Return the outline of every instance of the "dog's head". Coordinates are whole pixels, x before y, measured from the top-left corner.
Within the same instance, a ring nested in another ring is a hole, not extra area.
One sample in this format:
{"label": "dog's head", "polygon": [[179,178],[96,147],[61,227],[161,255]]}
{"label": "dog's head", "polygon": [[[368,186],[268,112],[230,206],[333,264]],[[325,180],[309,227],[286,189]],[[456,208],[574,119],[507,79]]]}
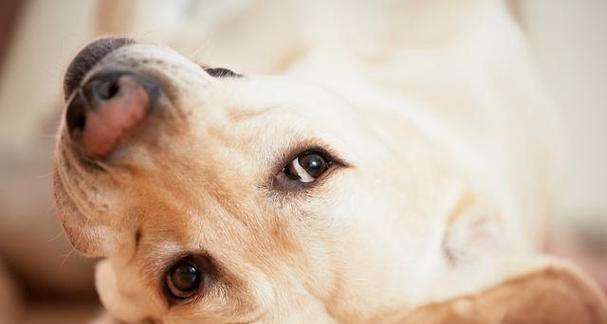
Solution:
{"label": "dog's head", "polygon": [[479,207],[442,149],[419,128],[385,111],[356,106],[316,85],[280,77],[244,76],[226,69],[200,66],[168,49],[125,39],[100,39],[82,50],[70,65],[65,80],[67,111],[59,135],[54,176],[57,213],[73,245],[84,254],[107,258],[98,266],[97,285],[103,302],[113,315],[128,322],[144,321],[177,323],[304,322],[354,321],[374,318],[378,311],[422,303],[432,283],[455,258],[448,245],[454,240],[447,231],[459,215]]}

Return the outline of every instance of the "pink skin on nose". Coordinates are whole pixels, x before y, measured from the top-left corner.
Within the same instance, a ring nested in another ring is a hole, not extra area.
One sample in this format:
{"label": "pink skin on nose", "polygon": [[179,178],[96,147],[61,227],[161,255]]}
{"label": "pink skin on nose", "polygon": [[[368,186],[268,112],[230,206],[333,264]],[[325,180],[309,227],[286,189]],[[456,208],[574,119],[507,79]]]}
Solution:
{"label": "pink skin on nose", "polygon": [[150,103],[150,99],[146,90],[132,77],[127,75],[120,77],[117,81],[119,92],[109,100],[99,103],[94,110],[88,113],[85,126],[81,133],[76,135],[85,154],[90,156],[101,157],[109,155],[122,140],[133,134],[136,129],[138,129],[146,114]]}

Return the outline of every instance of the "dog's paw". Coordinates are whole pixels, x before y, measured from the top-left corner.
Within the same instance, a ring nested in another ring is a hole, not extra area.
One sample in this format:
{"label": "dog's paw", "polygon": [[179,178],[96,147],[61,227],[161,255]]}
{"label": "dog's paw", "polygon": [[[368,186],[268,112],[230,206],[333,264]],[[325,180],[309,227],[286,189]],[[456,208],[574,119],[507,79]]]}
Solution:
{"label": "dog's paw", "polygon": [[465,323],[469,324],[518,323],[522,324],[541,323],[566,324],[570,323],[587,324],[600,324],[607,323],[607,303],[603,294],[582,274],[573,267],[562,263],[553,263],[526,274],[510,278],[495,286],[476,293],[450,299],[445,301],[432,303],[392,318],[398,323],[451,324]]}

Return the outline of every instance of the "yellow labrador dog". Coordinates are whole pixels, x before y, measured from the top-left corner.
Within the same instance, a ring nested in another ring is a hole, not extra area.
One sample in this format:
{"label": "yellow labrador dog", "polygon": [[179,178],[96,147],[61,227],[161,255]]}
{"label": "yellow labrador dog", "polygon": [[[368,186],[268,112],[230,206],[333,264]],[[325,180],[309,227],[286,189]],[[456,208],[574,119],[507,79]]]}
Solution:
{"label": "yellow labrador dog", "polygon": [[607,323],[607,310],[603,294],[570,264],[539,255],[546,233],[552,186],[551,146],[553,117],[517,29],[503,8],[481,5],[449,35],[424,49],[397,48],[382,56],[366,56],[319,47],[309,49],[288,65],[284,76],[244,75],[226,68],[197,64],[167,48],[123,38],[103,38],[87,46],[74,58],[65,75],[66,113],[58,138],[54,178],[57,213],[73,246],[88,256],[103,257],[97,268],[97,289],[108,314],[98,323]]}

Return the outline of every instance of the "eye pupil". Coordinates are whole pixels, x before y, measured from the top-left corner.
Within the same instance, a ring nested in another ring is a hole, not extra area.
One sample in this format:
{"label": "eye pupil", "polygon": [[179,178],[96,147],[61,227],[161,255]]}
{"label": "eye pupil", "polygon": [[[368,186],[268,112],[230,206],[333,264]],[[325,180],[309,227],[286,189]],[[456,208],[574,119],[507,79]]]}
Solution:
{"label": "eye pupil", "polygon": [[172,276],[172,280],[175,287],[183,291],[188,291],[196,288],[197,283],[199,279],[198,269],[194,265],[190,264],[186,264],[178,267],[175,271]]}
{"label": "eye pupil", "polygon": [[300,164],[311,177],[316,178],[320,176],[325,170],[327,166],[324,158],[317,154],[308,154],[310,155],[303,156],[300,160]]}
{"label": "eye pupil", "polygon": [[277,183],[287,189],[301,189],[314,183],[325,174],[334,166],[335,162],[331,155],[321,148],[311,148],[307,150],[302,151],[287,164],[284,166],[280,173],[275,176]]}
{"label": "eye pupil", "polygon": [[167,287],[172,295],[177,298],[187,298],[192,296],[199,288],[201,281],[201,274],[196,264],[188,260],[183,260],[176,263],[167,275]]}

